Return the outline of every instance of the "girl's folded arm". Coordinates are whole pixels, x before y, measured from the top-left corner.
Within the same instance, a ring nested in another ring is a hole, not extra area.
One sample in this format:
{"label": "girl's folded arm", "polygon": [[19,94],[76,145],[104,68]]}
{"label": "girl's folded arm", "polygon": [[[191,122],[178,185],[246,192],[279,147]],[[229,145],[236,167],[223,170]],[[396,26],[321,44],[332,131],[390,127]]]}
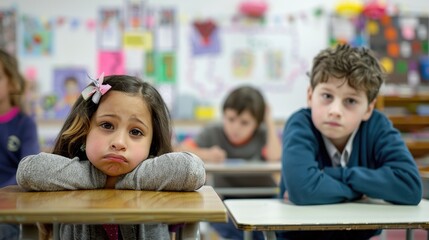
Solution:
{"label": "girl's folded arm", "polygon": [[97,169],[88,161],[81,161],[76,157],[72,159],[64,157],[59,155],[47,153],[40,153],[36,155],[30,155],[21,160],[17,170],[17,181],[18,185],[27,190],[40,191],[50,191],[103,188],[106,180],[106,175]]}
{"label": "girl's folded arm", "polygon": [[177,191],[193,191],[198,189],[205,184],[206,175],[203,161],[197,155],[187,152],[172,152],[153,158],[147,159],[140,164],[131,172],[123,176],[116,184],[116,189],[154,190]]}

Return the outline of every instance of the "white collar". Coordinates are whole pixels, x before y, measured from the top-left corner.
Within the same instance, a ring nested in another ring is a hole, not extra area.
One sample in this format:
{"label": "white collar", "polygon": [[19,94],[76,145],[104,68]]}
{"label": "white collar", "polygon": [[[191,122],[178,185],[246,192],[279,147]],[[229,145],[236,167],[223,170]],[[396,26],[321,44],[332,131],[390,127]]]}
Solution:
{"label": "white collar", "polygon": [[353,140],[359,128],[356,128],[349,138],[344,149],[342,153],[340,153],[336,147],[334,145],[331,140],[330,140],[322,134],[322,137],[327,151],[331,159],[334,159],[336,154],[338,154],[338,156],[343,156],[343,154],[348,154],[345,156],[350,156],[350,154],[352,150]]}

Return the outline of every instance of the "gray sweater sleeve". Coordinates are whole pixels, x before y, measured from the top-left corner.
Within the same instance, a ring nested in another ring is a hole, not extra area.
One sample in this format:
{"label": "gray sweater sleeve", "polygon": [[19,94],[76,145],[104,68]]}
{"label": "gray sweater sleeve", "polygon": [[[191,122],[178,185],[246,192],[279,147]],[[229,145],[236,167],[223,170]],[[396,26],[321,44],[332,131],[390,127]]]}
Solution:
{"label": "gray sweater sleeve", "polygon": [[122,177],[116,184],[116,189],[152,190],[177,191],[193,191],[198,189],[205,184],[206,174],[203,161],[200,158],[193,154],[188,152],[172,152],[153,158],[148,159],[144,161],[131,172]]}
{"label": "gray sweater sleeve", "polygon": [[47,153],[39,153],[41,154],[26,156],[19,164],[16,177],[18,185],[27,190],[42,191],[76,190],[79,189],[95,189],[104,187],[106,180],[106,175],[97,169],[88,161],[81,161],[76,157],[72,159],[64,157],[59,155]]}

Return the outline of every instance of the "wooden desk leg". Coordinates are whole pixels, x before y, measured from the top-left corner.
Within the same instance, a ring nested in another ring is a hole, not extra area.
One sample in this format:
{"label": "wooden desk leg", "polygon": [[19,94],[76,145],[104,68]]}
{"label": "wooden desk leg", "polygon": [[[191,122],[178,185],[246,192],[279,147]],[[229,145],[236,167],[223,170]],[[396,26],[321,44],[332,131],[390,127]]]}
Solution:
{"label": "wooden desk leg", "polygon": [[274,240],[278,239],[276,237],[276,235],[274,231],[263,231],[264,238],[267,240]]}
{"label": "wooden desk leg", "polygon": [[37,226],[34,224],[20,224],[20,228],[21,234],[20,239],[25,240],[38,240],[39,238],[38,234],[39,235]]}
{"label": "wooden desk leg", "polygon": [[194,222],[196,223],[186,223],[183,228],[178,237],[181,240],[200,240],[199,222]]}

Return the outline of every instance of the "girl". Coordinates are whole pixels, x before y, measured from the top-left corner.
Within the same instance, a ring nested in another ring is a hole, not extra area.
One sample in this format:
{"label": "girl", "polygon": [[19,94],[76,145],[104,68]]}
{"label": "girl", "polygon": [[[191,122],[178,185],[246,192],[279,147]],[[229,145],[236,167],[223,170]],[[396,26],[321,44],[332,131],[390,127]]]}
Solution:
{"label": "girl", "polygon": [[[37,127],[33,119],[22,111],[22,96],[25,90],[25,81],[20,73],[17,59],[5,51],[0,49],[0,188],[3,187],[16,184],[16,173],[19,162],[24,157],[31,154],[35,154],[40,151],[37,132]],[[19,235],[19,225],[5,224],[0,224],[0,239],[18,239]]]}
{"label": "girl", "polygon": [[[155,88],[137,78],[129,76],[118,75],[106,77],[103,84],[103,76],[85,89],[74,105],[57,138],[52,154],[42,153],[24,158],[18,168],[17,177],[18,184],[26,190],[47,191],[85,189],[108,188],[146,190],[191,191],[201,188],[205,181],[205,171],[203,163],[196,155],[184,152],[172,152],[170,119],[168,110],[162,98]],[[113,231],[119,239],[169,239],[168,226],[164,224],[145,224],[143,225],[121,225]],[[84,225],[62,224],[60,228],[61,239],[107,239],[111,232],[105,225]]]}

